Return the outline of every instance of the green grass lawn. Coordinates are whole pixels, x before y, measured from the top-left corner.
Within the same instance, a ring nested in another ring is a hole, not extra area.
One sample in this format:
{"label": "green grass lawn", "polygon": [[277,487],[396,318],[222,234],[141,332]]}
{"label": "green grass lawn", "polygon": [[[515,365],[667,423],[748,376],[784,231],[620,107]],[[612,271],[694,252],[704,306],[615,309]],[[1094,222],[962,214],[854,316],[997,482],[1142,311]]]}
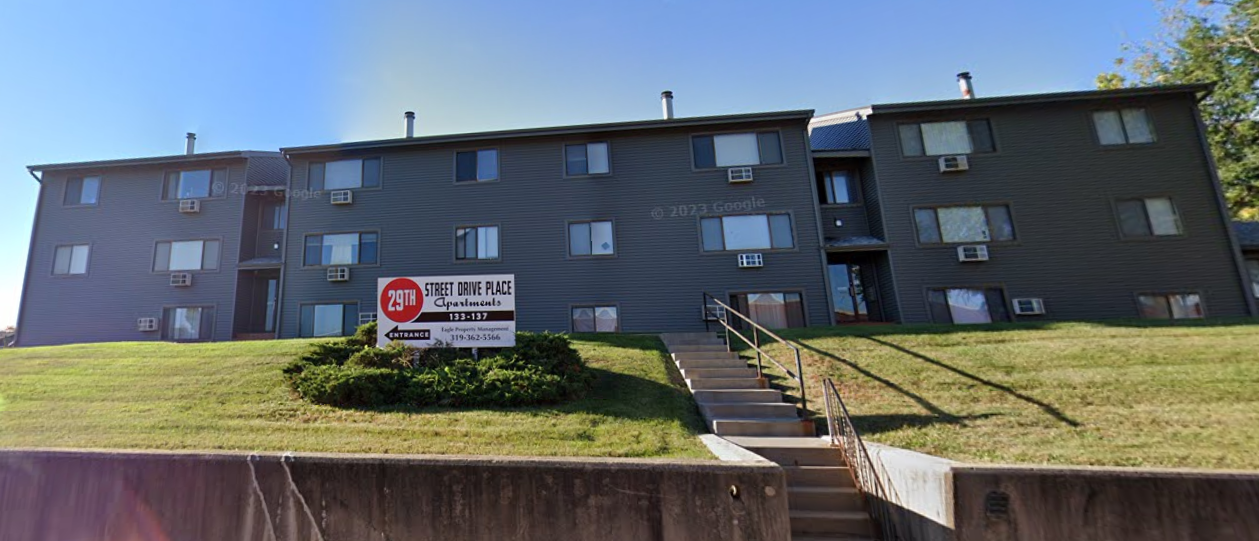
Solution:
{"label": "green grass lawn", "polygon": [[979,327],[891,326],[793,329],[781,334],[802,345],[812,411],[823,411],[820,377],[832,377],[865,439],[963,461],[1058,464],[1259,469],[1259,320],[1232,320],[1170,325],[1133,321],[1036,325],[1005,324]]}
{"label": "green grass lawn", "polygon": [[599,376],[594,389],[582,400],[557,406],[520,409],[426,409],[410,411],[345,410],[309,404],[293,397],[281,377],[280,368],[310,342],[297,340],[195,344],[125,343],[26,348],[0,350],[0,447],[25,447],[235,450],[565,456],[712,458],[696,436],[704,427],[692,401],[655,336],[611,335],[577,335],[573,343]]}

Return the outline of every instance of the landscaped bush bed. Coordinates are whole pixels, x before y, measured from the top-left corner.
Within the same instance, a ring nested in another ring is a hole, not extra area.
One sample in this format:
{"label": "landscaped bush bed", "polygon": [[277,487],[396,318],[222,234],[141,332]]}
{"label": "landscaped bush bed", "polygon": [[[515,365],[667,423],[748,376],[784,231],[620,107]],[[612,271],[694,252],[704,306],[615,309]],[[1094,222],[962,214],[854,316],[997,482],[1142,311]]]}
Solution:
{"label": "landscaped bush bed", "polygon": [[522,406],[563,402],[581,397],[590,387],[594,376],[564,334],[517,332],[516,347],[482,351],[481,359],[474,360],[470,350],[450,348],[417,349],[398,343],[382,348],[375,347],[376,323],[370,323],[359,328],[354,337],[319,343],[282,369],[290,386],[300,397],[315,403],[344,407],[428,406]]}

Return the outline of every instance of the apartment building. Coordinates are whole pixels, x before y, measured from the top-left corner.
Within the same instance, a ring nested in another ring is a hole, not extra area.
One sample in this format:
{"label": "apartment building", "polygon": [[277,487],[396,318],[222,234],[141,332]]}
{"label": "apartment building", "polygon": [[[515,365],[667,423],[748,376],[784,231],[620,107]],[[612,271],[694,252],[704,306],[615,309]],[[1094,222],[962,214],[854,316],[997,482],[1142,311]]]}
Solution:
{"label": "apartment building", "polygon": [[881,322],[966,324],[995,321],[1238,316],[1256,313],[1253,287],[1206,148],[1195,102],[1207,87],[1183,86],[877,105],[825,115],[799,111],[673,118],[671,93],[662,95],[664,119],[413,138],[409,113],[404,138],[287,148],[278,153],[232,152],[83,163],[31,166],[41,185],[19,324],[20,345],[113,340],[205,340],[340,335],[375,316],[377,277],[515,273],[519,329],[581,332],[651,332],[703,329],[702,293],[711,293],[769,327]]}

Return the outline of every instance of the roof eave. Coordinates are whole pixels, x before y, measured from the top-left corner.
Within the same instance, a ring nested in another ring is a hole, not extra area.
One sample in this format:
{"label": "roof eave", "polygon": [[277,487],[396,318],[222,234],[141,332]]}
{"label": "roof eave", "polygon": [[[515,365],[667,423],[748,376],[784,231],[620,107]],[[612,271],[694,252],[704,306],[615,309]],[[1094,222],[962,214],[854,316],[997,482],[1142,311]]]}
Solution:
{"label": "roof eave", "polygon": [[1196,94],[1209,91],[1214,85],[1203,83],[1195,84],[1128,88],[1108,90],[1094,90],[981,98],[885,104],[876,104],[871,106],[871,115],[905,113],[998,106],[1032,104],[1065,101],[1075,101],[1175,94]]}
{"label": "roof eave", "polygon": [[158,165],[174,163],[189,163],[230,159],[243,159],[266,156],[279,158],[283,155],[277,152],[257,151],[227,151],[223,152],[203,153],[191,155],[175,155],[154,157],[91,161],[33,165],[27,166],[28,171],[47,171],[97,169],[143,165]]}
{"label": "roof eave", "polygon": [[280,148],[284,155],[307,154],[354,150],[417,146],[511,138],[525,138],[564,135],[702,126],[754,122],[793,120],[807,121],[813,116],[814,110],[793,110],[775,112],[637,121],[509,130],[367,141],[322,145]]}

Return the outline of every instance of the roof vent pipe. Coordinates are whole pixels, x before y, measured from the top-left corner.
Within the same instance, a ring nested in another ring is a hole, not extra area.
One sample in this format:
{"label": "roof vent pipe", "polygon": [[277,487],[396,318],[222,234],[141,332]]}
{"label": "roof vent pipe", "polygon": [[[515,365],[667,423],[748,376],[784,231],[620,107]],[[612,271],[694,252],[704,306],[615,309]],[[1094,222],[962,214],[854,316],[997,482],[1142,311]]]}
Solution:
{"label": "roof vent pipe", "polygon": [[661,93],[662,109],[664,119],[674,119],[673,100],[673,92],[666,90]]}
{"label": "roof vent pipe", "polygon": [[411,111],[404,112],[405,122],[405,138],[414,138],[414,129],[415,113]]}
{"label": "roof vent pipe", "polygon": [[196,138],[196,134],[192,132],[186,132],[186,155],[190,156],[194,154],[195,142]]}
{"label": "roof vent pipe", "polygon": [[971,74],[968,72],[962,72],[956,75],[963,99],[972,99],[975,97],[973,87]]}

